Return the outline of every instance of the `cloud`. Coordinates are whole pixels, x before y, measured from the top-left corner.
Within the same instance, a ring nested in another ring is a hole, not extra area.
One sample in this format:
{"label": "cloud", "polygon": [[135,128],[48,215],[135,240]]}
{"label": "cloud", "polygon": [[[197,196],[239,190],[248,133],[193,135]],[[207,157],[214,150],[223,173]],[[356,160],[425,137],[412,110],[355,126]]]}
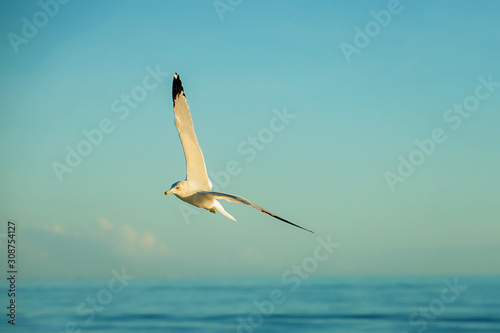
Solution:
{"label": "cloud", "polygon": [[113,230],[114,228],[114,226],[110,223],[108,219],[104,218],[98,218],[98,222],[101,229],[106,230]]}
{"label": "cloud", "polygon": [[141,237],[141,241],[140,239],[142,246],[144,246],[146,248],[150,248],[154,246],[156,242],[156,240],[154,236],[149,232],[144,232],[142,236]]}
{"label": "cloud", "polygon": [[57,234],[62,234],[64,233],[62,227],[59,225],[54,225],[53,227],[53,231]]}
{"label": "cloud", "polygon": [[158,241],[152,233],[146,230],[139,230],[127,224],[121,225],[112,223],[108,219],[101,217],[90,223],[73,227],[67,226],[63,228],[60,224],[49,224],[39,228],[26,229],[23,235],[24,240],[23,257],[29,259],[26,277],[69,277],[96,276],[109,273],[110,269],[124,265],[136,267],[142,271],[148,271],[152,274],[157,275],[152,269],[158,267],[157,263],[166,261],[168,254],[168,249],[166,245]]}
{"label": "cloud", "polygon": [[262,262],[263,257],[261,252],[258,251],[252,247],[247,246],[243,252],[239,256],[240,259],[246,262],[251,263],[257,263]]}
{"label": "cloud", "polygon": [[137,256],[147,254],[167,254],[166,247],[164,244],[158,244],[155,238],[151,232],[147,231],[139,231],[128,225],[124,225],[116,229],[119,238],[115,245],[116,245],[115,251],[116,250],[133,255]]}

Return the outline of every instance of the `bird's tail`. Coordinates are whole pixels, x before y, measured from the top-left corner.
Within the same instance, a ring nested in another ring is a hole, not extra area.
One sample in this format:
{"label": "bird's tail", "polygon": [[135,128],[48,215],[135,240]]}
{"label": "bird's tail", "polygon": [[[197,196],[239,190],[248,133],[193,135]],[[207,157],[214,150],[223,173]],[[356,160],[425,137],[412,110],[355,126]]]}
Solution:
{"label": "bird's tail", "polygon": [[225,216],[230,219],[234,221],[237,221],[234,217],[227,212],[225,210],[221,204],[216,200],[214,200],[214,208],[220,212]]}

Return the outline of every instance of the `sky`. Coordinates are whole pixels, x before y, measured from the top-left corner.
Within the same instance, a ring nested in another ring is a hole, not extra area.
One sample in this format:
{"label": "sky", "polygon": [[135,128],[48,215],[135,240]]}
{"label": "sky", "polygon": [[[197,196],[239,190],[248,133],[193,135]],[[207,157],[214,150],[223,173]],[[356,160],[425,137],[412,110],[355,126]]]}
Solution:
{"label": "sky", "polygon": [[[294,266],[317,260],[311,271],[318,275],[373,275],[500,274],[500,266],[495,265],[499,251],[500,144],[498,126],[500,119],[500,27],[498,2],[396,1],[152,1],[4,1],[0,2],[0,223],[2,254],[6,247],[7,221],[15,221],[19,278],[99,278],[122,266],[137,277],[279,276]],[[315,231],[314,236],[245,206],[221,202],[239,222],[189,206],[173,196],[162,196],[174,182],[185,179],[185,160],[173,119],[171,87],[174,72],[181,76],[209,174],[217,190],[237,194],[295,223]],[[337,247],[324,261],[314,257],[318,246],[333,241]]]}

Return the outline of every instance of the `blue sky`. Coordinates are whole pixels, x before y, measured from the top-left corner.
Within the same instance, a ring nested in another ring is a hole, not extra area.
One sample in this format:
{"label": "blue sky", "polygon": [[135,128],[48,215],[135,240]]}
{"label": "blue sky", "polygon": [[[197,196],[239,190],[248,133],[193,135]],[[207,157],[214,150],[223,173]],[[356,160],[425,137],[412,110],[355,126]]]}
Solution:
{"label": "blue sky", "polygon": [[[43,10],[36,1],[3,1],[0,5],[1,112],[0,117],[0,219],[5,230],[8,218],[17,222],[20,265],[25,277],[36,278],[105,276],[124,264],[136,276],[199,276],[278,275],[312,255],[318,238],[330,238],[341,245],[337,252],[317,268],[316,275],[418,274],[500,274],[500,267],[492,265],[499,250],[500,141],[498,133],[500,94],[499,42],[498,2],[490,1],[457,3],[412,1],[301,2],[297,1],[234,1],[229,10],[219,14],[211,1],[176,2],[170,1],[74,1],[49,7],[54,15],[37,14]],[[225,209],[239,220],[235,223],[218,214],[188,208],[176,198],[161,195],[176,181],[185,178],[184,156],[173,121],[171,83],[175,71],[181,75],[209,173],[220,174],[232,160],[241,168],[220,190],[241,195],[273,212],[317,232],[313,236],[243,206],[224,202]],[[54,162],[66,164],[67,149],[87,148],[83,132],[99,128],[104,120],[108,130],[78,165],[59,179],[54,171]],[[447,140],[435,143],[427,157],[414,141],[427,142],[435,129],[440,129]],[[446,115],[458,117],[453,104],[470,103],[457,129]],[[277,112],[293,115],[267,138]],[[401,158],[409,162],[411,154],[417,164],[408,176],[399,174]],[[263,138],[251,160],[238,147],[250,148],[250,138]],[[357,46],[357,52],[346,57],[340,45]],[[37,34],[23,26],[38,19]],[[135,94],[140,99],[128,105],[122,98]],[[387,173],[401,178],[390,186]],[[368,33],[360,46],[358,32]],[[374,16],[386,17],[381,25]]]}

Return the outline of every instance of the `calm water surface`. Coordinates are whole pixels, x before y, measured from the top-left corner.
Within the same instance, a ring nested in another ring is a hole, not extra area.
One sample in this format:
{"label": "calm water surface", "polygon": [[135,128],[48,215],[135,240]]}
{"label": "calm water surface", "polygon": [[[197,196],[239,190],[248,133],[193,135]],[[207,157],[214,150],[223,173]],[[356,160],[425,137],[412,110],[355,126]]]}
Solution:
{"label": "calm water surface", "polygon": [[280,278],[186,279],[138,279],[122,282],[111,278],[99,280],[18,281],[16,326],[7,324],[7,284],[2,281],[2,321],[0,325],[1,332],[241,332],[398,332],[500,332],[500,277],[457,277],[316,277],[301,281],[297,279],[284,281]]}

